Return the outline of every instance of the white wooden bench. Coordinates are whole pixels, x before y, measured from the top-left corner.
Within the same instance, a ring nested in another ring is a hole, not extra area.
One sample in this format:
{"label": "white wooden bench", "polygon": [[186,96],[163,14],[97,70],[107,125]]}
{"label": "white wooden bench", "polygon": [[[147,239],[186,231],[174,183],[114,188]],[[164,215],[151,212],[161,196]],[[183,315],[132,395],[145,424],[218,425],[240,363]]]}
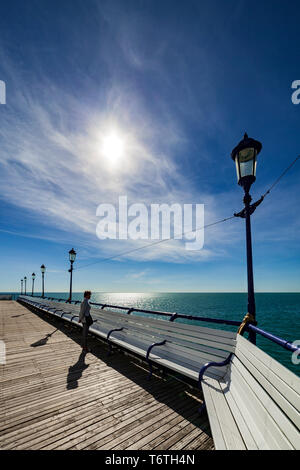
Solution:
{"label": "white wooden bench", "polygon": [[[235,334],[230,332],[181,323],[177,323],[140,316],[119,314],[115,312],[104,311],[100,314],[94,313],[99,320],[95,327],[103,331],[104,324],[111,325],[118,329],[122,328],[122,331],[114,331],[108,339],[114,344],[125,348],[144,357],[150,362],[184,375],[194,380],[198,379],[200,367],[208,361],[223,361],[234,348],[235,342]],[[217,368],[213,368],[209,371],[209,375],[218,377],[222,372]],[[105,331],[109,330],[107,326]]]}
{"label": "white wooden bench", "polygon": [[201,382],[214,442],[216,449],[300,449],[300,378],[290,371],[242,336],[237,335],[236,346],[229,365],[221,378],[212,378],[205,374],[209,371],[208,367]]}
{"label": "white wooden bench", "polygon": [[[126,314],[92,307],[91,313],[95,323],[90,327],[89,331],[108,341],[112,345],[122,348],[146,359],[150,367],[150,377],[152,370],[152,363],[164,369],[170,369],[197,382],[199,376],[199,372],[203,365],[211,361],[221,362],[225,360],[230,352],[234,351],[236,334],[231,332],[182,323],[178,323],[141,316]],[[66,321],[82,326],[78,321],[79,306],[22,296],[23,301],[62,318]],[[211,367],[207,373],[209,377],[219,377],[225,374],[223,369]]]}

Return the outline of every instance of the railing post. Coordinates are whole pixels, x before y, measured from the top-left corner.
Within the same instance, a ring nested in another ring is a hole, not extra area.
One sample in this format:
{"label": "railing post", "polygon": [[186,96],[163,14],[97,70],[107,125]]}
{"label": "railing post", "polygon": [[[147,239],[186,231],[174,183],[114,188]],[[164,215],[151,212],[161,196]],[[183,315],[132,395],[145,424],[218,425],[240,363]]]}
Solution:
{"label": "railing post", "polygon": [[172,314],[169,320],[171,322],[175,321],[178,316],[178,315],[176,312]]}

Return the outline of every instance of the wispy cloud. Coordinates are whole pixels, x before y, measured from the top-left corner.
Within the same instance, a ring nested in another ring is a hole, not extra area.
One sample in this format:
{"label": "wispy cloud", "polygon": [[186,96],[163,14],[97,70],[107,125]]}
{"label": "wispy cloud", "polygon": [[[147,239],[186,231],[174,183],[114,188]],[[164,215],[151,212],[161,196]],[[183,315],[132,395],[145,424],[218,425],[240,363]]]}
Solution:
{"label": "wispy cloud", "polygon": [[[72,94],[44,78],[38,83],[27,83],[14,65],[2,50],[1,54],[6,73],[11,79],[10,88],[16,92],[9,98],[0,132],[3,144],[0,149],[1,161],[1,170],[0,180],[2,197],[12,204],[26,209],[37,217],[41,225],[59,229],[60,233],[71,233],[70,239],[80,239],[82,244],[99,250],[99,254],[112,255],[146,243],[128,241],[124,250],[124,243],[113,241],[100,244],[95,234],[97,221],[96,208],[100,202],[116,203],[119,195],[126,194],[130,202],[142,202],[147,205],[156,202],[163,203],[184,202],[213,202],[213,196],[199,192],[196,196],[175,163],[174,155],[179,147],[183,150],[188,143],[183,131],[169,116],[156,117],[155,122],[138,95],[116,83],[103,91],[108,106],[101,108],[97,105],[87,107]],[[127,257],[138,260],[161,259],[178,262],[196,257],[184,249],[183,243],[171,241]],[[112,167],[101,153],[101,140],[111,129],[117,130],[126,143],[126,156],[118,167]],[[206,220],[211,220],[219,214],[210,206],[206,213]],[[204,258],[213,255],[212,250],[206,249],[198,253],[196,258]],[[151,66],[160,64],[158,52]],[[40,235],[32,234],[34,238]]]}

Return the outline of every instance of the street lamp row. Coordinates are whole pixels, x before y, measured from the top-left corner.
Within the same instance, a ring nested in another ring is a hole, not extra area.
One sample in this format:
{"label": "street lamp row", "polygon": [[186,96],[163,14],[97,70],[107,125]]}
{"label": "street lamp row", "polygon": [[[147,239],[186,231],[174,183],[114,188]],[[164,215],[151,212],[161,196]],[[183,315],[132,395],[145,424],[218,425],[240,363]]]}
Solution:
{"label": "street lamp row", "polygon": [[[69,254],[70,268],[68,272],[70,272],[70,286],[69,297],[68,301],[71,302],[72,298],[72,280],[73,264],[76,258],[76,253],[73,247],[69,252]],[[40,268],[41,269],[42,277],[42,298],[44,298],[44,277],[46,269],[45,265],[43,263]],[[24,279],[21,279],[21,295],[23,295],[23,281],[24,283],[24,295],[26,295],[26,286],[27,278],[25,275]],[[36,277],[35,273],[32,273],[32,297],[34,294],[34,282]]]}
{"label": "street lamp row", "polygon": [[[23,293],[23,281],[24,283],[24,295],[28,294],[27,293],[26,290],[26,286],[27,278],[25,275],[24,279],[21,279],[21,296]],[[43,280],[43,289],[42,298],[44,295],[44,274],[46,269],[44,265],[43,266],[42,264],[41,269]],[[34,294],[34,283],[36,276],[36,275],[33,271],[32,276],[32,297]]]}

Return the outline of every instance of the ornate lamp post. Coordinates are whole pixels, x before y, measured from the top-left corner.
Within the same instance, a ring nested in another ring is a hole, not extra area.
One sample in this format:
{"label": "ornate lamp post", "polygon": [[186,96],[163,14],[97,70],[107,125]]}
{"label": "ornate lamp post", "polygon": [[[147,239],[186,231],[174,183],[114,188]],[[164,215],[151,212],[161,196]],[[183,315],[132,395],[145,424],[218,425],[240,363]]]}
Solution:
{"label": "ornate lamp post", "polygon": [[42,264],[40,268],[41,269],[42,277],[42,298],[44,298],[44,276],[46,269],[46,267]]}
{"label": "ornate lamp post", "polygon": [[25,275],[24,280],[24,286],[25,284],[24,291],[25,296],[26,294],[26,284],[27,278]]}
{"label": "ornate lamp post", "polygon": [[21,279],[21,296],[23,293],[23,279]]}
{"label": "ornate lamp post", "polygon": [[34,296],[34,285],[35,277],[36,277],[35,273],[32,273],[32,296]]}
{"label": "ornate lamp post", "polygon": [[73,264],[76,258],[76,253],[74,249],[72,248],[69,252],[70,268],[68,272],[70,272],[70,287],[69,298],[68,300],[71,304],[72,296],[72,280]]}
{"label": "ornate lamp post", "polygon": [[[245,194],[243,200],[245,207],[241,212],[235,215],[246,219],[246,239],[247,261],[248,293],[248,312],[251,324],[256,324],[256,317],[253,274],[252,247],[251,232],[251,226],[250,217],[262,199],[251,205],[250,204],[252,199],[249,193],[251,186],[256,179],[256,172],[257,156],[262,148],[262,143],[251,138],[245,133],[243,140],[234,148],[231,154],[232,159],[235,161],[237,174],[238,184],[242,186]],[[256,334],[251,332],[249,337],[250,341],[256,344]]]}

